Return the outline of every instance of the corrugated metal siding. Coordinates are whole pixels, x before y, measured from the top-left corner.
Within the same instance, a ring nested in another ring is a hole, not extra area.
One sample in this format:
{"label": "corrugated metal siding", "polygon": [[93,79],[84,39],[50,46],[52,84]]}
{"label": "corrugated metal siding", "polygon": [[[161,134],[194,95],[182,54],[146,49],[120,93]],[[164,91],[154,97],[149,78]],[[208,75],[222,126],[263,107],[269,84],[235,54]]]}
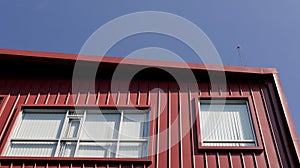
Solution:
{"label": "corrugated metal siding", "polygon": [[[0,108],[0,132],[1,130],[0,138],[2,142],[6,139],[16,112],[20,112],[20,105],[24,104],[51,105],[71,105],[74,103],[80,105],[125,105],[129,104],[136,105],[151,105],[151,114],[154,118],[157,116],[152,125],[150,132],[151,135],[159,133],[160,134],[150,141],[149,149],[150,153],[155,153],[165,148],[169,149],[151,156],[152,163],[148,165],[141,163],[115,163],[96,161],[81,162],[63,161],[52,161],[48,160],[42,161],[18,161],[0,160],[1,167],[32,167],[46,167],[50,168],[69,167],[92,167],[96,168],[103,167],[111,168],[116,167],[143,167],[178,168],[207,167],[211,168],[218,167],[226,168],[247,167],[297,167],[297,158],[291,150],[292,146],[285,131],[287,129],[285,124],[279,121],[283,118],[272,82],[262,83],[255,81],[236,82],[232,81],[226,85],[227,91],[211,88],[220,88],[225,84],[217,84],[219,87],[213,87],[207,82],[199,82],[199,90],[192,90],[189,83],[182,83],[180,90],[176,82],[153,81],[135,80],[131,82],[129,90],[123,86],[126,81],[118,81],[118,90],[110,90],[110,80],[96,80],[95,91],[90,91],[90,87],[91,82],[85,81],[79,81],[74,88],[73,95],[71,91],[72,85],[71,80],[63,79],[7,79],[0,80],[0,95],[4,95],[5,97]],[[258,124],[263,150],[262,152],[243,151],[233,151],[229,152],[223,151],[216,152],[210,151],[205,152],[197,150],[197,131],[193,126],[193,129],[189,129],[195,115],[195,106],[192,101],[199,96],[219,96],[217,95],[236,96],[250,96],[254,104],[255,114]]]}

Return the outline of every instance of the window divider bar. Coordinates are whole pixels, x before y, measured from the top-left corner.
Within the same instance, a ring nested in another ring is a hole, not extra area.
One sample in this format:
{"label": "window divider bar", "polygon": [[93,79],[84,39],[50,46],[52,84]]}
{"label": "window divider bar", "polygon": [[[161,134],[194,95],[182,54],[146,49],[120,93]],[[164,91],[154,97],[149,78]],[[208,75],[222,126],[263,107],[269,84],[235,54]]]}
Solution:
{"label": "window divider bar", "polygon": [[78,120],[84,117],[83,115],[68,115],[68,118],[73,119],[78,119]]}
{"label": "window divider bar", "polygon": [[24,110],[22,110],[18,117],[16,125],[16,131],[13,136],[13,137],[17,136],[20,130],[22,122],[24,121],[19,119],[22,118],[24,114],[24,112],[23,114]]}
{"label": "window divider bar", "polygon": [[145,141],[147,145],[145,147],[143,144],[142,151],[143,149],[142,154],[142,155],[144,158],[147,154],[148,148],[149,138],[150,126],[147,126],[150,124],[149,121],[150,114],[148,110],[148,113],[144,113],[147,114],[143,117],[145,117],[143,123],[143,132],[142,137],[139,138],[144,138],[146,137]]}
{"label": "window divider bar", "polygon": [[88,111],[84,110],[83,118],[81,118],[79,128],[77,134],[77,141],[74,153],[74,157],[76,157],[78,152],[80,140],[82,132],[82,128],[84,124],[85,119],[86,121],[86,117],[87,113],[86,115],[87,112]]}
{"label": "window divider bar", "polygon": [[68,119],[68,115],[69,111],[68,109],[65,113],[65,117],[63,125],[61,131],[60,135],[58,139],[57,145],[55,151],[54,156],[58,156],[60,153],[61,139],[62,138],[65,131]]}
{"label": "window divider bar", "polygon": [[[121,140],[115,139],[102,139],[98,140],[78,140],[81,142],[119,142],[117,141],[124,142],[146,142],[149,140],[145,139],[121,139],[123,140],[119,139]],[[61,141],[69,141],[67,140],[61,139],[63,140]]]}
{"label": "window divider bar", "polygon": [[35,142],[48,142],[46,141],[51,142],[57,142],[60,140],[58,139],[24,139],[20,138],[16,139],[17,138],[13,138],[9,141],[17,141],[28,142],[32,142],[30,141]]}
{"label": "window divider bar", "polygon": [[120,140],[121,136],[120,138],[121,135],[123,122],[124,114],[124,110],[121,111],[120,123],[119,127],[118,136],[117,141],[118,139],[117,143],[116,154],[115,152],[116,156],[115,156],[117,159],[117,155],[119,154],[119,148]]}
{"label": "window divider bar", "polygon": [[254,122],[252,118],[250,107],[249,103],[247,100],[246,103],[247,107],[246,108],[248,112],[247,114],[249,119],[250,119],[251,127],[252,134],[255,142],[256,147],[258,145],[257,140],[257,138],[255,134],[254,126]]}

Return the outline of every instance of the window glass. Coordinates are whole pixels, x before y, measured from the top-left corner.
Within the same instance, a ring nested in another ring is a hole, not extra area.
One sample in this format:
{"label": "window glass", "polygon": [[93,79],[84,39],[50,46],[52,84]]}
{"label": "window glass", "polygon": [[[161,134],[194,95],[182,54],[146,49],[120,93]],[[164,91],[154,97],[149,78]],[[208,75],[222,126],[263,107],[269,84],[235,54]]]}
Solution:
{"label": "window glass", "polygon": [[62,142],[61,145],[59,156],[64,157],[73,157],[75,153],[76,145],[76,143],[72,142]]}
{"label": "window glass", "polygon": [[203,146],[256,146],[255,136],[254,135],[253,126],[248,105],[246,100],[200,100],[200,117],[201,137]]}
{"label": "window glass", "polygon": [[139,156],[143,156],[145,155],[144,151],[147,150],[145,144],[147,143],[141,142],[133,142],[135,143],[121,142],[119,148],[118,157],[122,158],[126,157],[124,158],[133,158]]}
{"label": "window glass", "polygon": [[22,141],[11,141],[11,142],[6,153],[6,155],[11,156],[53,156],[56,148],[57,144],[56,142],[30,142]]}
{"label": "window glass", "polygon": [[144,136],[144,132],[148,131],[147,130],[147,118],[146,114],[125,114],[123,118],[122,127],[121,139],[138,139]]}
{"label": "window glass", "polygon": [[80,124],[80,120],[76,119],[69,119],[68,126],[67,124],[66,128],[67,126],[65,136],[67,138],[76,138],[77,136]]}
{"label": "window glass", "polygon": [[23,113],[22,119],[20,127],[17,132],[16,138],[33,139],[55,139],[59,137],[63,125],[63,121],[65,116],[65,114],[57,113],[51,114],[53,113]]}
{"label": "window glass", "polygon": [[86,143],[81,143],[79,147],[79,150],[77,156],[80,157],[105,157],[109,158],[117,156],[116,155],[117,143],[115,142],[90,142]]}
{"label": "window glass", "polygon": [[82,135],[82,139],[102,140],[109,139],[117,139],[118,137],[118,133],[120,121],[120,116],[122,115],[118,113],[114,114],[107,113],[99,114],[95,114],[91,113],[93,114],[87,114],[83,129]]}

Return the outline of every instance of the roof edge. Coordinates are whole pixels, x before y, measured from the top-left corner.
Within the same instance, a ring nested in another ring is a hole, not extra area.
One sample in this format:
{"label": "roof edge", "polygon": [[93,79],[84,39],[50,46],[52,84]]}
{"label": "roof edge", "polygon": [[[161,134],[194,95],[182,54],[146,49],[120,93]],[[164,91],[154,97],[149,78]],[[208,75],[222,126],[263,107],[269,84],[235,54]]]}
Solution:
{"label": "roof edge", "polygon": [[11,55],[23,57],[33,57],[38,58],[53,59],[68,60],[75,61],[80,60],[78,61],[98,62],[102,62],[116,64],[123,63],[121,64],[136,65],[154,67],[161,67],[178,68],[198,70],[220,71],[231,72],[243,73],[258,74],[277,74],[278,72],[276,68],[257,68],[253,67],[235,66],[220,65],[212,64],[200,64],[196,63],[176,62],[167,61],[153,60],[148,60],[128,58],[122,58],[107,56],[100,56],[86,55],[72,54],[52,52],[46,52],[34,51],[24,50],[6,49],[0,48],[0,55],[4,55],[8,56]]}
{"label": "roof edge", "polygon": [[299,141],[296,129],[294,124],[293,119],[290,112],[287,101],[285,95],[283,91],[282,85],[280,81],[278,73],[273,75],[273,81],[274,79],[275,86],[277,90],[280,102],[281,105],[283,110],[283,114],[287,124],[291,138],[292,138],[292,142],[294,146],[298,160],[298,165],[300,162],[300,150]]}

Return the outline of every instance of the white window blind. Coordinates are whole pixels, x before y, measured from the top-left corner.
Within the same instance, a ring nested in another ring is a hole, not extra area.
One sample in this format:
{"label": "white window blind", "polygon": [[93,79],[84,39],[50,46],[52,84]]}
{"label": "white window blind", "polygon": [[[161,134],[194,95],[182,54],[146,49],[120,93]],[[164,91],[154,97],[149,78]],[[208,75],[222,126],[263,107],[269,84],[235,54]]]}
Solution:
{"label": "white window blind", "polygon": [[248,105],[246,100],[200,100],[200,116],[201,138],[203,146],[256,146],[256,140],[255,135],[253,129],[253,125]]}
{"label": "white window blind", "polygon": [[149,125],[148,118],[149,110],[121,110],[121,111],[109,109],[103,110],[84,110],[76,112],[72,110],[54,110],[48,109],[38,110],[24,110],[15,125],[4,155],[9,156],[30,156],[78,157],[102,157],[112,158],[116,157],[123,158],[141,158],[147,156],[148,147]]}

